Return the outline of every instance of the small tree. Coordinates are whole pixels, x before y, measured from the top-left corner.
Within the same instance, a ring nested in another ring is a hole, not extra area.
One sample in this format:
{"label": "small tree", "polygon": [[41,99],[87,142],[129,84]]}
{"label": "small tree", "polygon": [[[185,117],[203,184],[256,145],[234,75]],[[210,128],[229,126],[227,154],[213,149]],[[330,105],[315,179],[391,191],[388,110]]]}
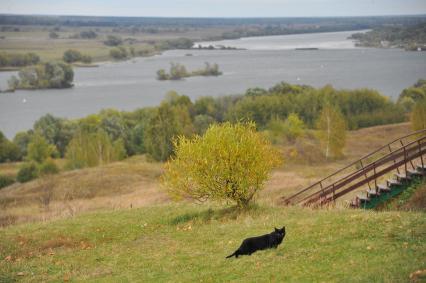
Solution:
{"label": "small tree", "polygon": [[284,123],[284,133],[288,140],[292,142],[295,142],[298,137],[302,136],[304,132],[305,126],[304,122],[300,119],[296,113],[291,113],[287,118]]}
{"label": "small tree", "polygon": [[125,158],[125,150],[123,141],[120,139],[113,143],[107,133],[103,130],[99,130],[95,133],[91,133],[79,130],[75,135],[67,147],[66,154],[67,164],[68,168],[73,169],[96,166],[105,164]]}
{"label": "small tree", "polygon": [[166,161],[173,152],[173,138],[179,135],[191,133],[192,125],[188,111],[189,110],[182,105],[172,105],[167,102],[163,102],[157,109],[155,115],[151,118],[144,131],[144,146],[148,154],[154,159],[158,161]]}
{"label": "small tree", "polygon": [[169,76],[164,69],[161,69],[157,71],[157,79],[160,80],[168,80],[169,78]]}
{"label": "small tree", "polygon": [[122,41],[121,37],[112,35],[108,35],[106,40],[104,42],[105,45],[110,46],[117,46],[121,44],[122,44],[123,40]]}
{"label": "small tree", "polygon": [[66,119],[55,117],[50,114],[46,114],[40,118],[35,122],[33,127],[35,132],[45,138],[48,143],[55,145],[61,157],[63,157],[65,153],[65,149],[67,145],[71,139],[75,130],[73,125],[68,121]]}
{"label": "small tree", "polygon": [[326,160],[331,156],[336,157],[342,157],[342,151],[345,145],[346,139],[346,122],[342,114],[339,109],[328,104],[323,108],[317,121],[318,135],[323,148],[324,148]]}
{"label": "small tree", "polygon": [[21,159],[22,157],[22,153],[19,147],[15,144],[10,141],[5,137],[1,131],[0,132],[0,163],[4,162],[17,161]]}
{"label": "small tree", "polygon": [[68,63],[71,63],[76,62],[81,60],[82,55],[79,50],[69,49],[65,51],[63,55],[63,60]]}
{"label": "small tree", "polygon": [[50,32],[49,33],[49,38],[54,39],[60,38],[59,37],[59,36],[56,32],[52,31]]}
{"label": "small tree", "polygon": [[419,130],[426,129],[426,98],[421,100],[416,103],[413,110],[411,114],[411,119],[412,129],[416,131]]}
{"label": "small tree", "polygon": [[31,142],[28,144],[27,153],[27,159],[31,161],[34,161],[38,163],[42,163],[48,158],[55,154],[57,152],[55,146],[48,143],[41,135],[37,134],[35,134],[32,138]]}
{"label": "small tree", "polygon": [[175,156],[166,165],[166,170],[162,180],[168,189],[169,193],[176,197],[188,197],[202,202],[208,199],[219,200],[230,200],[236,202],[237,206],[244,208],[252,201],[257,192],[261,190],[272,168],[278,166],[281,162],[280,154],[275,150],[261,133],[256,132],[254,123],[240,124],[232,124],[228,122],[220,125],[216,124],[211,126],[203,136],[196,136],[192,139],[181,136],[174,142]]}
{"label": "small tree", "polygon": [[122,46],[118,46],[120,47],[112,48],[110,51],[110,55],[113,59],[118,60],[124,60],[128,58],[128,53],[126,49]]}

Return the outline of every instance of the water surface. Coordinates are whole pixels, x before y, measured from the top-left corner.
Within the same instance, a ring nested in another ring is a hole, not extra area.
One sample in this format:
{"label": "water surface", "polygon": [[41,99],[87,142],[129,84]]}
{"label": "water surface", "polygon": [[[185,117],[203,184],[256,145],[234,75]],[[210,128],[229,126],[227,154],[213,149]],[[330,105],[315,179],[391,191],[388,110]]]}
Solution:
{"label": "water surface", "polygon": [[365,32],[369,30],[365,30],[361,31],[330,32],[325,33],[301,34],[274,36],[250,37],[231,40],[210,41],[204,42],[198,42],[193,45],[197,47],[200,45],[203,47],[211,46],[218,47],[224,46],[251,50],[286,50],[300,48],[338,49],[351,49],[355,48],[355,41],[348,39],[353,33]]}
{"label": "water surface", "polygon": [[[131,61],[104,64],[98,68],[75,68],[75,85],[72,89],[21,91],[0,94],[0,130],[10,138],[17,132],[31,128],[36,120],[48,112],[59,117],[76,118],[95,113],[104,108],[115,108],[121,110],[131,110],[142,107],[158,105],[167,91],[174,90],[193,99],[208,95],[217,97],[232,94],[241,94],[249,87],[261,87],[268,88],[281,81],[300,84],[306,84],[318,87],[330,84],[338,88],[373,88],[394,99],[398,96],[402,89],[411,85],[421,78],[426,78],[426,52],[408,52],[401,50],[344,48],[345,49],[324,49],[308,51],[284,50],[193,50],[187,51],[183,50],[169,51],[160,56],[148,58],[139,58]],[[170,62],[178,62],[184,64],[189,70],[202,67],[205,61],[213,63],[218,63],[224,74],[218,77],[194,77],[179,81],[157,81],[155,77],[157,69],[169,67]],[[2,72],[0,76],[0,88],[4,89],[7,81],[13,72]],[[318,34],[305,35],[296,35],[302,37],[305,42],[324,35]],[[347,33],[340,33],[341,40],[346,40]],[[332,40],[339,33],[332,33]],[[189,52],[194,56],[186,56]]]}

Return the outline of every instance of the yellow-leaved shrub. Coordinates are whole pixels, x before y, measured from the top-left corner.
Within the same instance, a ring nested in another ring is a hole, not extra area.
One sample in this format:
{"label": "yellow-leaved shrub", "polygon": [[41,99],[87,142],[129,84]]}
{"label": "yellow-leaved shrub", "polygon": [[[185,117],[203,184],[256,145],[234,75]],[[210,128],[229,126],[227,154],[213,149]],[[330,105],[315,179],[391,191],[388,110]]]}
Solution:
{"label": "yellow-leaved shrub", "polygon": [[162,178],[163,183],[171,195],[178,198],[191,198],[199,201],[214,200],[232,200],[240,207],[247,207],[258,191],[262,189],[272,169],[282,163],[281,155],[275,148],[271,146],[267,138],[257,131],[254,123],[241,123],[233,124],[227,123],[211,125],[203,136],[196,136],[192,138],[181,136],[174,141],[174,156],[166,164],[165,173]]}

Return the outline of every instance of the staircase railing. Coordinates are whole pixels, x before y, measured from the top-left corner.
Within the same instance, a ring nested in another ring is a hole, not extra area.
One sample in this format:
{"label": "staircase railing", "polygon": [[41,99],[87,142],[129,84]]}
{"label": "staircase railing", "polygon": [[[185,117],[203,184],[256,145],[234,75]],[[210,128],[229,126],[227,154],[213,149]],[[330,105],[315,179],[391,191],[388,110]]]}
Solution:
{"label": "staircase railing", "polygon": [[414,168],[413,159],[420,158],[423,166],[423,154],[426,154],[426,129],[424,129],[396,139],[333,173],[287,198],[283,199],[284,204],[300,204],[309,205],[315,203],[323,204],[336,199],[366,184],[371,190],[371,182],[377,188],[377,179],[390,171],[395,170],[400,174],[400,167],[403,165],[406,173],[408,162]]}

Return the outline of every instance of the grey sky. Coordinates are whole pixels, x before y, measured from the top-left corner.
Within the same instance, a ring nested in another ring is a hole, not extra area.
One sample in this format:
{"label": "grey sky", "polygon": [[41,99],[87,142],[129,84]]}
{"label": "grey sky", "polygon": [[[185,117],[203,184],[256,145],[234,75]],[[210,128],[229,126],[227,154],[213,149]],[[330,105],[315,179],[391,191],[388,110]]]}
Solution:
{"label": "grey sky", "polygon": [[64,0],[0,0],[0,13],[29,14],[89,15],[132,16],[192,17],[272,17],[349,16],[388,15],[417,14],[426,14],[426,0],[173,0]]}

